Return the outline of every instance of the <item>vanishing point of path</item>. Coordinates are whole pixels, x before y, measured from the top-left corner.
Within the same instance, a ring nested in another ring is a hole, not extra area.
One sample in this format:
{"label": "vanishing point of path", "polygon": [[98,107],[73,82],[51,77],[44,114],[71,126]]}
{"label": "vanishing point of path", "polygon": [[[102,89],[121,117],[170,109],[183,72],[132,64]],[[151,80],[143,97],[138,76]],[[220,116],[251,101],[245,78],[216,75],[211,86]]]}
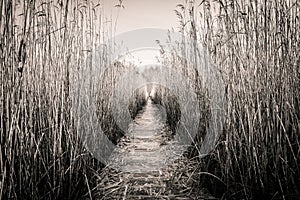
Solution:
{"label": "vanishing point of path", "polygon": [[[99,179],[98,189],[102,199],[213,199],[211,196],[203,194],[201,196],[191,193],[190,177],[184,173],[187,166],[187,159],[182,156],[178,156],[180,147],[172,138],[171,134],[165,121],[166,115],[161,106],[154,104],[149,100],[146,105],[139,113],[129,127],[128,133],[122,139],[110,159],[110,163],[103,171]],[[178,157],[175,161],[171,159]]]}

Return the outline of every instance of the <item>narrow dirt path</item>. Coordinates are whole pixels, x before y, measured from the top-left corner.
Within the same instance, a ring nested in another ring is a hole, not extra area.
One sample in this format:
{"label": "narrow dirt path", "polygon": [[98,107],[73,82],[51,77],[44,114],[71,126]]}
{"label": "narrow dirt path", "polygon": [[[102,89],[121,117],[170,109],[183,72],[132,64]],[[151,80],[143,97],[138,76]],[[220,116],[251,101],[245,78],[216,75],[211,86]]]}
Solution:
{"label": "narrow dirt path", "polygon": [[180,149],[180,146],[173,140],[171,140],[171,133],[168,129],[166,123],[166,114],[162,111],[164,111],[161,106],[154,104],[149,100],[144,108],[136,117],[129,127],[129,132],[120,143],[119,146],[111,157],[111,163],[112,167],[117,168],[122,171],[141,173],[156,172],[166,165],[166,163],[176,156],[176,149]]}
{"label": "narrow dirt path", "polygon": [[[184,170],[188,165],[187,159],[182,156],[178,157],[180,146],[176,141],[172,139],[171,133],[168,128],[165,122],[166,116],[160,106],[154,104],[149,100],[144,108],[136,117],[134,121],[130,124],[128,133],[121,141],[111,157],[110,163],[103,171],[99,179],[98,189],[102,199],[212,199],[207,195],[196,196],[190,192],[192,187],[188,184],[190,177],[184,174]],[[181,158],[176,160],[172,158]]]}

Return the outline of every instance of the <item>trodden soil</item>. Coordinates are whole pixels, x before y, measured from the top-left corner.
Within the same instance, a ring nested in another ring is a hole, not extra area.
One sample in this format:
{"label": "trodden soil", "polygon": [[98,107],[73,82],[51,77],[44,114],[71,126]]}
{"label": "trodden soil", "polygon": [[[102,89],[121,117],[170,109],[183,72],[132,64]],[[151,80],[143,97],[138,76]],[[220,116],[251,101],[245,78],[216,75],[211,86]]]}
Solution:
{"label": "trodden soil", "polygon": [[191,161],[180,154],[182,148],[179,144],[173,137],[166,123],[166,114],[160,105],[154,104],[149,100],[144,108],[139,113],[129,126],[128,132],[121,140],[111,156],[108,164],[99,177],[99,183],[97,188],[99,199],[215,199],[202,190],[194,187],[191,174],[187,173],[190,169]]}

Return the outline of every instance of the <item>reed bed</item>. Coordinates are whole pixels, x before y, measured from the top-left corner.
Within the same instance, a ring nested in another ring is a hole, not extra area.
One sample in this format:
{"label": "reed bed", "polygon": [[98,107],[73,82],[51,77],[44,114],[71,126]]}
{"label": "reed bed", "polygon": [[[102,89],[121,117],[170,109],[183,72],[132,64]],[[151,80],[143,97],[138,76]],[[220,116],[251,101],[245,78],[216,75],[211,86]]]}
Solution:
{"label": "reed bed", "polygon": [[[194,44],[202,43],[221,73],[224,82],[227,102],[227,117],[224,129],[215,149],[207,156],[203,158],[198,157],[201,144],[208,127],[209,111],[209,95],[201,82],[203,81],[195,66],[199,65],[200,50],[196,44],[190,50],[184,40],[176,46],[170,46],[171,56],[166,56],[164,62],[183,74],[190,82],[198,99],[203,116],[200,120],[199,133],[192,148],[186,153],[190,160],[182,165],[174,165],[176,173],[172,185],[178,185],[179,190],[188,193],[201,193],[205,187],[212,195],[226,199],[255,199],[263,197],[269,199],[297,199],[300,195],[300,171],[299,166],[300,148],[300,118],[299,109],[300,61],[299,56],[300,46],[300,5],[297,0],[277,1],[248,0],[204,1],[187,2],[178,6],[176,13],[180,23],[180,29]],[[120,75],[133,68],[112,62],[113,41],[106,41],[112,34],[113,27],[102,14],[101,5],[95,1],[13,1],[5,0],[0,3],[1,16],[0,23],[1,102],[0,107],[0,199],[69,199],[88,198],[92,199],[103,167],[82,144],[76,131],[71,110],[74,87],[80,67],[90,65],[86,61],[97,48],[97,63],[105,68],[104,82],[96,84],[98,108],[97,112],[103,130],[115,144],[123,134],[112,115],[110,96]],[[153,100],[166,108],[168,124],[174,129],[180,121],[180,112],[187,108],[179,106],[177,100],[179,94],[160,87]],[[133,92],[129,104],[132,119],[146,102],[142,87]],[[98,45],[103,42],[109,44],[101,49]],[[175,167],[184,166],[180,170]]]}
{"label": "reed bed", "polygon": [[[226,124],[215,149],[205,159],[199,159],[195,172],[199,176],[194,180],[194,184],[199,184],[199,190],[204,187],[209,189],[210,193],[223,199],[255,199],[259,198],[272,199],[296,199],[300,197],[299,144],[300,139],[299,90],[300,65],[299,52],[300,23],[299,19],[300,5],[298,1],[249,1],[221,1],[194,1],[179,5],[176,11],[180,24],[179,30],[191,40],[193,44],[202,43],[220,72],[224,81],[227,101],[227,115]],[[181,45],[170,47],[172,53],[165,59],[168,64],[181,71],[195,84],[205,101],[199,99],[199,105],[209,101],[209,95],[203,89],[196,67],[199,63],[201,49],[192,45],[191,51],[186,51],[187,45],[183,41]],[[190,157],[197,157],[201,142],[201,138],[189,153]],[[207,120],[204,131],[209,125]]]}
{"label": "reed bed", "polygon": [[[97,173],[102,169],[103,164],[96,160],[81,142],[80,137],[76,132],[71,110],[72,106],[72,97],[79,70],[88,65],[87,60],[93,61],[92,52],[97,51],[97,63],[104,68],[109,75],[110,80],[105,80],[105,89],[111,88],[121,69],[127,70],[121,67],[109,68],[112,64],[110,53],[113,49],[112,42],[106,40],[112,37],[112,26],[102,14],[103,12],[100,4],[95,1],[42,1],[38,0],[28,1],[11,1],[5,0],[0,2],[0,22],[0,42],[1,83],[0,124],[0,199],[78,199],[83,197],[92,198],[91,188],[96,186]],[[108,94],[101,93],[99,99],[103,100],[102,110],[99,116],[104,130],[113,123],[107,110],[107,105]],[[104,92],[103,85],[96,85],[100,91]],[[113,125],[112,133],[119,133]],[[108,44],[104,47],[98,47],[101,43]],[[135,100],[131,105],[135,110]]]}

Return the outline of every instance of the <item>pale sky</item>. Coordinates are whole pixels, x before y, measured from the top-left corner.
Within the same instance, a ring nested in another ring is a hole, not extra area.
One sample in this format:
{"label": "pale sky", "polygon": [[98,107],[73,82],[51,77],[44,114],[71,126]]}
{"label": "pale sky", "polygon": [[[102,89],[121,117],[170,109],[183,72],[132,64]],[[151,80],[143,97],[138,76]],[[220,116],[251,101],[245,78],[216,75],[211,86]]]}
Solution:
{"label": "pale sky", "polygon": [[[115,31],[115,35],[117,36],[120,34],[130,31],[138,29],[151,28],[157,28],[167,30],[174,28],[175,32],[178,30],[179,24],[177,17],[174,10],[177,9],[177,5],[181,3],[182,5],[184,0],[123,0],[122,5],[125,7],[116,7],[115,5],[119,4],[119,0],[102,0],[102,10],[107,18],[108,19],[112,18],[113,26],[116,22]],[[151,49],[139,49],[129,48],[134,51],[131,51],[129,55],[123,56],[122,60],[126,60],[139,66],[155,65],[158,64],[157,60],[157,56],[159,56],[159,51]],[[152,39],[153,43],[156,39],[160,41],[164,39],[158,37],[154,39],[154,33],[150,31],[149,33],[145,32],[143,34],[135,36],[137,44],[142,42],[140,37]],[[147,45],[143,46],[147,48]],[[167,32],[165,35],[167,36]]]}
{"label": "pale sky", "polygon": [[106,14],[109,18],[111,14],[114,22],[118,17],[116,29],[116,34],[128,31],[135,29],[144,28],[155,28],[170,29],[173,27],[176,31],[179,24],[177,18],[174,11],[177,5],[183,2],[183,0],[124,0],[123,4],[125,8],[118,8],[114,6],[120,2],[117,0],[103,0],[103,9]]}

